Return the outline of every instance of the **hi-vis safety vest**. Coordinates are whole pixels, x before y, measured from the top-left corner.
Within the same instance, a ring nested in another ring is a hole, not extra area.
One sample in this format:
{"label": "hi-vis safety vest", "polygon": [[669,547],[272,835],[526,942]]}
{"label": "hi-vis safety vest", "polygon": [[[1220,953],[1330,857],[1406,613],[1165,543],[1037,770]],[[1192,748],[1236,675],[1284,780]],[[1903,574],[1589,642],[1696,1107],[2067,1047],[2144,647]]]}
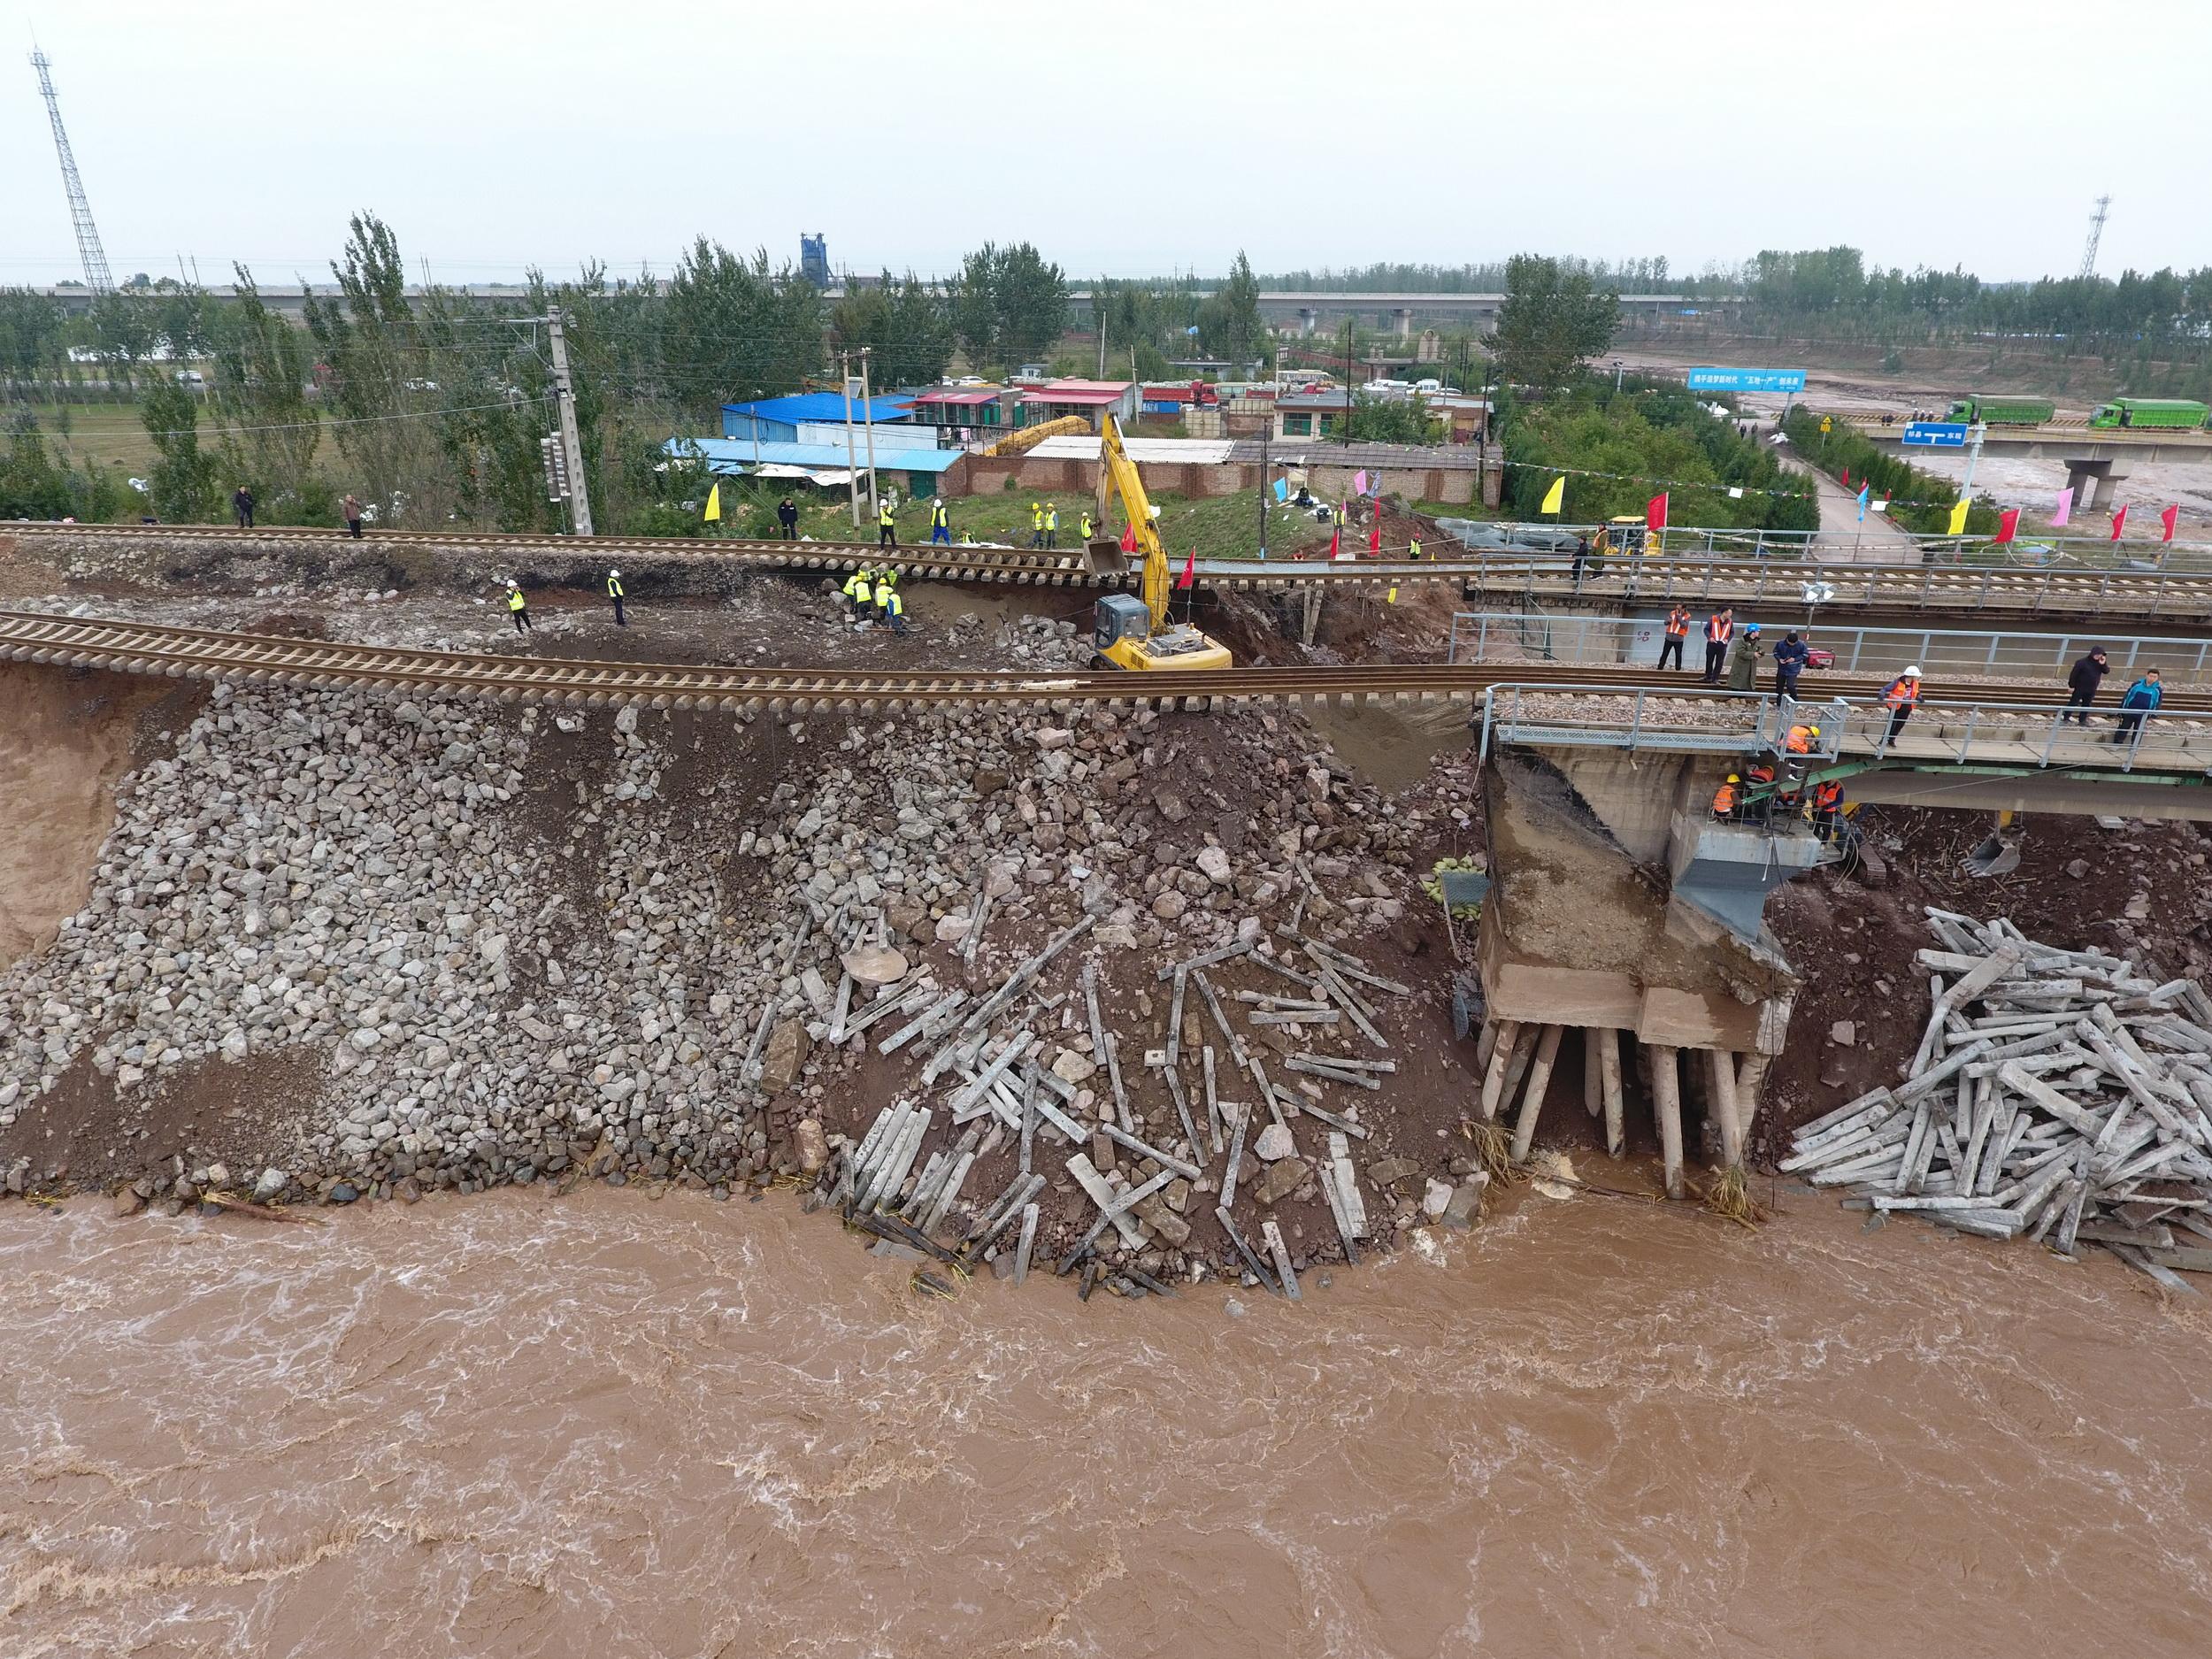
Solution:
{"label": "hi-vis safety vest", "polygon": [[1817,785],[1814,793],[1814,802],[1816,808],[1824,812],[1833,811],[1840,803],[1843,793],[1843,786],[1839,782],[1829,780]]}
{"label": "hi-vis safety vest", "polygon": [[520,589],[510,589],[508,602],[511,611],[521,612],[526,607],[526,599]]}
{"label": "hi-vis safety vest", "polygon": [[1048,511],[1046,517],[1046,526],[1048,529],[1056,530],[1058,523],[1058,516],[1056,505]]}
{"label": "hi-vis safety vest", "polygon": [[1814,727],[1802,724],[1791,726],[1788,731],[1786,743],[1786,752],[1793,754],[1806,754],[1810,752],[1815,734]]}
{"label": "hi-vis safety vest", "polygon": [[1894,709],[1915,705],[1919,698],[1919,681],[1901,676],[1892,682],[1885,693],[1883,701],[1886,706]]}
{"label": "hi-vis safety vest", "polygon": [[879,526],[889,526],[895,524],[894,510],[887,499],[879,504]]}
{"label": "hi-vis safety vest", "polygon": [[866,569],[862,569],[850,577],[845,586],[845,593],[857,603],[867,603],[872,588],[871,574]]}
{"label": "hi-vis safety vest", "polygon": [[1678,610],[1671,612],[1666,619],[1664,631],[1667,637],[1678,639],[1686,636],[1692,618],[1686,611]]}
{"label": "hi-vis safety vest", "polygon": [[1726,643],[1732,639],[1734,626],[1732,618],[1724,618],[1717,612],[1709,618],[1705,629],[1705,638],[1709,642]]}
{"label": "hi-vis safety vest", "polygon": [[1409,538],[1409,558],[1413,561],[1419,561],[1423,558],[1422,545],[1418,538]]}
{"label": "hi-vis safety vest", "polygon": [[1033,529],[1041,530],[1044,527],[1044,518],[1042,507],[1033,503]]}
{"label": "hi-vis safety vest", "polygon": [[879,582],[875,590],[876,603],[888,616],[902,615],[902,601],[887,580]]}
{"label": "hi-vis safety vest", "polygon": [[1093,536],[1094,531],[1093,520],[1089,512],[1086,511],[1080,518],[1080,535],[1087,542]]}
{"label": "hi-vis safety vest", "polygon": [[941,503],[933,505],[932,522],[934,528],[949,528],[949,510]]}
{"label": "hi-vis safety vest", "polygon": [[1712,811],[1717,816],[1727,816],[1734,811],[1738,797],[1738,789],[1735,784],[1724,782],[1717,791],[1712,803]]}
{"label": "hi-vis safety vest", "polygon": [[611,598],[625,596],[625,590],[618,578],[610,575],[606,585],[608,595]]}

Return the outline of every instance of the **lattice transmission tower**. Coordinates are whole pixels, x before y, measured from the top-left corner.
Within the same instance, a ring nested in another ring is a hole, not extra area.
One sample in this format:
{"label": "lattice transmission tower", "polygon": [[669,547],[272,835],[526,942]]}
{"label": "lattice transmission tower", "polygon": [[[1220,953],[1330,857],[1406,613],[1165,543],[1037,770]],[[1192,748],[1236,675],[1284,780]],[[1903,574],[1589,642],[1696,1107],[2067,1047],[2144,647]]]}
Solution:
{"label": "lattice transmission tower", "polygon": [[2097,197],[2085,246],[2079,274],[2084,280],[2094,276],[2102,229],[2106,224],[2112,198],[2108,194]]}
{"label": "lattice transmission tower", "polygon": [[69,204],[85,281],[96,293],[111,292],[114,287],[99,237],[64,126],[50,71],[50,62],[42,50],[35,50],[30,56],[48,111]]}

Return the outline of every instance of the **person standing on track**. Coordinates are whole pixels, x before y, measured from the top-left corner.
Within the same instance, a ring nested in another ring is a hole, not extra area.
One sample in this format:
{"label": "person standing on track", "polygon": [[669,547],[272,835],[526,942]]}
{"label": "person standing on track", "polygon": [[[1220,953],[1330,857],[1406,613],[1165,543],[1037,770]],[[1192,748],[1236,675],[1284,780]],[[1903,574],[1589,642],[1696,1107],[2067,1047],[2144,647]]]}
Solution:
{"label": "person standing on track", "polygon": [[888,545],[895,549],[897,545],[895,510],[890,498],[887,496],[879,502],[878,514],[879,546]]}
{"label": "person standing on track", "polygon": [[2122,698],[2117,724],[2108,741],[2115,744],[2125,743],[2135,738],[2146,718],[2158,708],[2162,699],[2160,669],[2150,668],[2132,684]]}
{"label": "person standing on track", "polygon": [[1056,534],[1059,518],[1056,503],[1048,504],[1045,519],[1045,536],[1044,546],[1048,549],[1056,549]]}
{"label": "person standing on track", "polygon": [[534,630],[534,626],[528,615],[526,598],[514,580],[511,580],[506,584],[506,599],[515,631],[518,634]]}
{"label": "person standing on track", "polygon": [[1747,626],[1741,637],[1735,641],[1728,661],[1727,680],[1730,689],[1740,692],[1755,692],[1757,664],[1761,653],[1760,626],[1755,623]]}
{"label": "person standing on track", "polygon": [[941,497],[933,497],[931,508],[931,524],[930,544],[951,545],[952,539],[949,533],[949,511]]}
{"label": "person standing on track", "polygon": [[349,493],[342,502],[342,514],[351,538],[357,540],[362,539],[362,503],[355,495]]}
{"label": "person standing on track", "polygon": [[1033,549],[1044,546],[1044,527],[1045,522],[1044,509],[1041,502],[1033,501],[1032,508],[1033,524],[1033,535],[1030,546]]}
{"label": "person standing on track", "polygon": [[1809,659],[1809,647],[1793,630],[1786,633],[1784,640],[1775,647],[1772,656],[1776,676],[1776,688],[1778,695],[1793,698],[1797,695],[1798,680]]}
{"label": "person standing on track", "polygon": [[1732,607],[1724,606],[1709,617],[1705,627],[1705,663],[1701,682],[1710,687],[1721,684],[1723,668],[1734,631]]}
{"label": "person standing on track", "polygon": [[257,503],[254,495],[249,487],[242,483],[235,490],[231,499],[238,526],[242,531],[254,528],[254,514]]}
{"label": "person standing on track", "polygon": [[792,499],[787,495],[780,502],[777,510],[777,516],[780,527],[782,539],[788,541],[796,539],[796,526],[800,513]]}
{"label": "person standing on track", "polygon": [[618,569],[609,569],[606,579],[606,590],[618,626],[627,626],[625,613],[626,592]]}
{"label": "person standing on track", "polygon": [[1909,666],[1884,690],[1883,703],[1892,710],[1891,722],[1883,741],[1886,746],[1898,738],[1916,705],[1921,695],[1921,673],[1917,666]]}
{"label": "person standing on track", "polygon": [[2066,712],[2061,715],[2062,723],[2070,718],[2085,728],[2088,723],[2087,710],[2093,703],[2108,668],[2107,654],[2102,647],[2095,647],[2074,664],[2069,676],[2070,695]]}
{"label": "person standing on track", "polygon": [[1667,666],[1671,656],[1677,670],[1684,669],[1683,657],[1686,637],[1692,620],[1691,612],[1684,606],[1677,603],[1671,609],[1665,620],[1662,649],[1657,665],[1663,672]]}

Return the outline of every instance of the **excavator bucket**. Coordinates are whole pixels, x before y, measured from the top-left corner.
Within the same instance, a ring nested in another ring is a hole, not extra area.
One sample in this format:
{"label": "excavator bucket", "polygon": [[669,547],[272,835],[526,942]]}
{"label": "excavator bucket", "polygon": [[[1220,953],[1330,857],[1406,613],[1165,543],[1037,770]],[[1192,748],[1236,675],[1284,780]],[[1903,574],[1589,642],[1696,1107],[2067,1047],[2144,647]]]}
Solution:
{"label": "excavator bucket", "polygon": [[2021,861],[2021,851],[2016,837],[2008,839],[2006,832],[2012,827],[2014,814],[2008,810],[1998,813],[1990,835],[1965,855],[1962,861],[1962,867],[1968,873],[1979,878],[1993,878],[2008,873],[2018,867]]}
{"label": "excavator bucket", "polygon": [[1111,537],[1096,537],[1087,542],[1084,547],[1085,563],[1087,572],[1094,577],[1117,577],[1125,574],[1131,567],[1131,557],[1122,550],[1118,542]]}

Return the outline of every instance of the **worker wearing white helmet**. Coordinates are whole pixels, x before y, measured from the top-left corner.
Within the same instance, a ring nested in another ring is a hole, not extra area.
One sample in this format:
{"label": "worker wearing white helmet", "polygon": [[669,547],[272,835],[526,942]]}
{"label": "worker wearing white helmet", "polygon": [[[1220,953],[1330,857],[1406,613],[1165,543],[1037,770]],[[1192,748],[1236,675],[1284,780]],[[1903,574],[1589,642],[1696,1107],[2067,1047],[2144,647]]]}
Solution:
{"label": "worker wearing white helmet", "polygon": [[507,603],[516,632],[534,631],[534,626],[527,613],[526,601],[518,583],[512,579],[508,579],[505,583]]}
{"label": "worker wearing white helmet", "polygon": [[949,523],[949,511],[941,497],[933,497],[931,506],[931,532],[929,540],[932,544],[951,544]]}
{"label": "worker wearing white helmet", "polygon": [[1919,700],[1921,693],[1921,672],[1916,664],[1906,668],[1886,689],[1883,698],[1884,704],[1893,711],[1885,743],[1893,742],[1899,737]]}
{"label": "worker wearing white helmet", "polygon": [[623,585],[620,570],[610,568],[606,580],[606,591],[613,609],[615,619],[618,626],[627,626],[625,613],[626,591]]}

